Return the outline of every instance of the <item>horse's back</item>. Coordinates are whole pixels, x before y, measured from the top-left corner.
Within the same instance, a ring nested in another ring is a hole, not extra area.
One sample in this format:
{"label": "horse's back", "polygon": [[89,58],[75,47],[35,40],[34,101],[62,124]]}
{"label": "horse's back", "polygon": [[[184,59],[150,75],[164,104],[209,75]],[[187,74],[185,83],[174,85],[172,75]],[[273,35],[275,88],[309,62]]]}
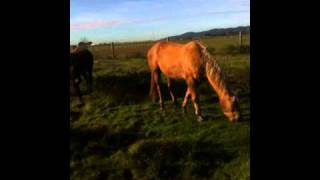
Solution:
{"label": "horse's back", "polygon": [[200,55],[199,46],[196,41],[192,41],[185,44],[183,44],[172,42],[158,42],[149,50],[148,57],[149,66],[155,67],[159,67],[162,72],[170,77],[175,78],[179,77],[184,78],[187,76],[191,76],[197,79],[199,70],[200,62]]}
{"label": "horse's back", "polygon": [[81,50],[81,51],[73,53],[70,53],[71,60],[71,64],[77,66],[89,66],[93,64],[93,57],[92,53],[88,50]]}
{"label": "horse's back", "polygon": [[177,59],[177,58],[180,54],[181,48],[185,45],[181,44],[172,42],[158,42],[152,46],[149,50],[148,53],[148,57],[149,61],[152,60],[159,60],[164,59],[162,60],[169,59]]}
{"label": "horse's back", "polygon": [[80,74],[84,72],[88,72],[92,71],[93,65],[93,57],[92,53],[88,50],[82,50],[74,53],[70,53],[70,66],[72,66],[73,70],[73,74],[74,72],[75,76],[79,76]]}
{"label": "horse's back", "polygon": [[161,58],[163,56],[171,56],[171,57],[176,59],[177,58],[180,56],[186,56],[198,51],[199,47],[198,43],[196,41],[192,41],[185,44],[178,43],[172,42],[158,42],[151,47],[148,52],[148,58],[152,59],[154,57],[152,56],[157,56],[157,58]]}

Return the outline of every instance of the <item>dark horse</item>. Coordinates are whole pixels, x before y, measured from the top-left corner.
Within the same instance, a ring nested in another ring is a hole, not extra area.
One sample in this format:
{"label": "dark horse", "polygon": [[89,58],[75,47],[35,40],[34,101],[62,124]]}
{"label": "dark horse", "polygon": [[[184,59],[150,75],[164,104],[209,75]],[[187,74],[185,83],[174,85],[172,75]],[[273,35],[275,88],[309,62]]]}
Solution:
{"label": "dark horse", "polygon": [[71,93],[75,95],[78,99],[79,105],[83,105],[82,98],[82,93],[80,88],[81,78],[82,76],[86,80],[89,93],[92,92],[92,80],[93,60],[93,56],[92,54],[89,50],[85,49],[84,50],[80,50],[75,52],[71,52],[70,55],[70,79]]}

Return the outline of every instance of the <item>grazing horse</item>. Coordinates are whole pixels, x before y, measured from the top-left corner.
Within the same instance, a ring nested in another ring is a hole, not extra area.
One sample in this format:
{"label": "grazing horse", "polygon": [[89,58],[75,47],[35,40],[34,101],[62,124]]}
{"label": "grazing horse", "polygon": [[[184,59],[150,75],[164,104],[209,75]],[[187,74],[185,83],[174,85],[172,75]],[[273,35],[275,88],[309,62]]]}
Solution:
{"label": "grazing horse", "polygon": [[163,101],[159,84],[160,73],[162,72],[168,79],[168,86],[173,103],[177,102],[173,93],[171,84],[173,79],[185,79],[187,86],[186,92],[182,106],[183,113],[184,111],[190,95],[192,100],[196,115],[199,122],[203,121],[199,105],[199,99],[197,90],[197,86],[201,78],[206,76],[207,79],[219,98],[221,108],[224,114],[231,122],[235,122],[239,120],[240,116],[238,101],[237,97],[233,95],[226,85],[223,79],[223,75],[219,66],[214,58],[210,55],[205,46],[198,41],[192,41],[186,44],[182,44],[171,42],[158,42],[150,48],[147,55],[149,68],[151,72],[151,85],[149,94],[151,97],[155,91],[159,97],[160,109],[163,110]]}
{"label": "grazing horse", "polygon": [[83,103],[81,99],[82,95],[81,91],[80,90],[81,76],[83,76],[86,80],[89,93],[92,92],[92,79],[93,61],[93,57],[92,53],[88,50],[86,49],[82,49],[84,50],[74,51],[70,53],[70,78],[71,92],[75,94],[76,95],[78,99],[79,105],[83,105]]}

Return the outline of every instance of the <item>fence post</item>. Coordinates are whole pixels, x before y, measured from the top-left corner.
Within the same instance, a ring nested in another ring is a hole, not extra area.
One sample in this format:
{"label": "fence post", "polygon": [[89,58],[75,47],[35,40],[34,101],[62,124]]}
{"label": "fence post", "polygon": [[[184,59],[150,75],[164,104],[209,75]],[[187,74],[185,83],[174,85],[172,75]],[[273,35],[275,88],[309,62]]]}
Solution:
{"label": "fence post", "polygon": [[169,41],[169,37],[167,37],[166,41],[168,42]]}
{"label": "fence post", "polygon": [[112,53],[112,57],[115,58],[114,49],[114,42],[111,42],[111,47]]}
{"label": "fence post", "polygon": [[242,32],[240,30],[239,35],[239,48],[243,47],[242,46]]}

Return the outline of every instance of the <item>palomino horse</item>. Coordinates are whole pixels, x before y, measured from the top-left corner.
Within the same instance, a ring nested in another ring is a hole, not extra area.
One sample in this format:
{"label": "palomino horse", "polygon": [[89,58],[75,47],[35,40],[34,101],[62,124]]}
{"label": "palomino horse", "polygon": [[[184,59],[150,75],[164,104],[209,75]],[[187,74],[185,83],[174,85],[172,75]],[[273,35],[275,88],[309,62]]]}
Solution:
{"label": "palomino horse", "polygon": [[78,99],[79,105],[83,105],[83,103],[81,99],[82,95],[81,91],[80,90],[81,76],[82,76],[86,79],[87,85],[89,92],[92,92],[92,79],[93,61],[93,57],[92,53],[88,50],[86,49],[82,49],[84,50],[74,51],[70,53],[70,83],[72,92],[76,95]]}
{"label": "palomino horse", "polygon": [[204,45],[197,41],[192,41],[186,44],[182,44],[171,42],[159,42],[153,45],[149,50],[147,55],[149,68],[151,72],[151,80],[150,97],[155,91],[159,97],[160,109],[163,110],[163,101],[159,84],[160,73],[162,72],[168,79],[168,86],[173,103],[176,101],[172,90],[171,83],[172,79],[184,79],[187,85],[187,89],[182,106],[183,113],[190,94],[198,121],[203,121],[199,105],[199,99],[197,91],[196,91],[200,78],[205,76],[217,94],[223,112],[228,119],[232,122],[236,122],[240,117],[239,107],[237,98],[233,95],[224,82],[221,70],[216,61],[209,53]]}

